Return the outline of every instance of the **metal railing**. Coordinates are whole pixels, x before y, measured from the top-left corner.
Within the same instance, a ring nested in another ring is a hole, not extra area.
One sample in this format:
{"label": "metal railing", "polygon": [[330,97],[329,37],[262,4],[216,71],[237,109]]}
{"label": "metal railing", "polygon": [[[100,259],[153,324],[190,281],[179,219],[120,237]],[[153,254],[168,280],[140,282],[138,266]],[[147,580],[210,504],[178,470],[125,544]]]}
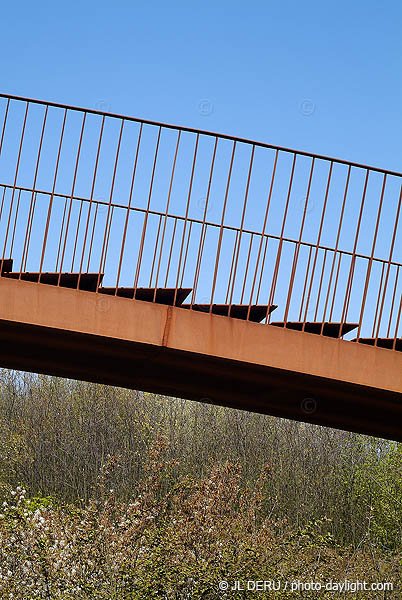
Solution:
{"label": "metal railing", "polygon": [[84,273],[97,274],[96,292],[103,288],[134,288],[154,288],[165,287],[173,288],[175,299],[181,287],[190,290],[189,308],[202,304],[212,313],[214,304],[240,305],[248,307],[247,319],[253,305],[278,306],[274,312],[267,311],[265,322],[300,323],[303,331],[310,322],[322,323],[320,333],[324,333],[324,322],[356,324],[355,333],[344,334],[346,339],[372,338],[373,345],[383,338],[392,338],[391,349],[401,335],[402,255],[400,216],[402,181],[400,173],[224,135],[52,103],[0,94],[0,261],[11,257],[20,279],[25,272],[58,273],[77,273],[77,288]]}

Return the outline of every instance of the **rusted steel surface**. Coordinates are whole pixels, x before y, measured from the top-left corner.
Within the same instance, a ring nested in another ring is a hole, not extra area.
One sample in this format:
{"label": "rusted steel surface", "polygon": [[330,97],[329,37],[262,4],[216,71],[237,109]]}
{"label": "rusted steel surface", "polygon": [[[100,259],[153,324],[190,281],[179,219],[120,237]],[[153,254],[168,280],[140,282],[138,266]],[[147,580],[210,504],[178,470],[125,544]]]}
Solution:
{"label": "rusted steel surface", "polygon": [[402,415],[402,353],[390,350],[379,350],[368,345],[342,342],[330,337],[275,327],[266,327],[244,320],[145,301],[128,299],[61,287],[0,278],[0,366],[33,371],[143,390],[245,409],[379,436],[402,441],[401,419]]}
{"label": "rusted steel surface", "polygon": [[400,351],[402,296],[402,229],[399,225],[402,191],[401,173],[216,133],[36,100],[0,94],[0,275],[6,277],[89,290],[101,294],[166,303],[178,306],[184,301],[183,290],[187,291],[186,309],[253,321],[380,347]]}

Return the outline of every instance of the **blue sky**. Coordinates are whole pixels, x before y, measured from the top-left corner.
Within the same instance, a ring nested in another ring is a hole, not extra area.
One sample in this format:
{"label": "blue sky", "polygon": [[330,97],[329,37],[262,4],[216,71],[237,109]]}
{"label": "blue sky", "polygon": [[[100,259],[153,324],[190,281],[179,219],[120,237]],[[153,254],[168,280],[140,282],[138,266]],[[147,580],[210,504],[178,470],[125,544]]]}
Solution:
{"label": "blue sky", "polygon": [[319,2],[244,2],[200,0],[196,2],[164,2],[92,1],[60,3],[50,2],[5,1],[1,4],[2,24],[0,42],[0,87],[3,92],[57,101],[222,132],[402,171],[401,133],[402,129],[402,3],[395,1],[384,3],[369,1],[327,3]]}

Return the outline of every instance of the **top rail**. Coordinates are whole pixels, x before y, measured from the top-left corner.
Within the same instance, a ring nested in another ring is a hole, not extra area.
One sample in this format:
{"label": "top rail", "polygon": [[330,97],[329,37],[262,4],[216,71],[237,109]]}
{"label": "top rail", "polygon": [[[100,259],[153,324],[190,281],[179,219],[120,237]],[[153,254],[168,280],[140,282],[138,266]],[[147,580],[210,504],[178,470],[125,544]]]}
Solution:
{"label": "top rail", "polygon": [[20,101],[80,112],[140,123],[178,131],[183,131],[191,133],[213,137],[251,145],[258,147],[271,149],[307,157],[364,169],[379,173],[402,177],[402,172],[389,170],[378,167],[320,154],[289,148],[268,143],[211,131],[166,123],[116,113],[112,113],[103,111],[55,102],[8,94],[0,92],[0,98]]}

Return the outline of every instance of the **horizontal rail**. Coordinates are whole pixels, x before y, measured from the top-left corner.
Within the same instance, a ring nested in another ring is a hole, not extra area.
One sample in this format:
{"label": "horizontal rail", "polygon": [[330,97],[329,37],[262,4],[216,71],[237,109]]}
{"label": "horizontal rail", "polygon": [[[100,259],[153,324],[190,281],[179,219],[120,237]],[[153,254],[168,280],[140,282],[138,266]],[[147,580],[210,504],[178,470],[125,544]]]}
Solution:
{"label": "horizontal rail", "polygon": [[[359,253],[354,253],[348,250],[336,249],[332,247],[324,245],[319,245],[305,241],[300,242],[294,238],[282,237],[278,235],[270,234],[256,230],[244,228],[242,233],[257,236],[261,236],[265,239],[269,239],[286,242],[292,244],[299,244],[308,248],[317,248],[322,251],[333,252],[343,255],[366,260],[370,260],[370,256]],[[114,209],[120,209],[135,212],[163,217],[165,216],[169,219],[174,219],[180,221],[186,221],[185,217],[181,215],[173,213],[164,213],[159,211],[132,206],[128,207],[126,205],[113,202],[110,206]],[[66,193],[54,192],[53,196],[60,198],[89,203],[90,199],[79,196],[72,196]],[[187,221],[195,224],[213,228],[220,228],[219,224],[213,222],[187,217]],[[43,190],[16,186],[15,190],[19,191],[23,191],[39,195],[51,196],[53,193]],[[391,261],[377,257],[373,257],[373,261],[379,263],[398,267],[402,267],[402,263]],[[110,203],[97,199],[93,199],[91,203],[107,208]],[[240,231],[236,227],[224,224],[223,229],[229,231],[235,232]],[[0,183],[0,188],[14,189],[11,185]]]}
{"label": "horizontal rail", "polygon": [[108,117],[170,129],[180,131],[214,137],[240,143],[257,146],[263,148],[278,150],[284,152],[327,161],[369,170],[380,173],[393,175],[398,177],[402,177],[402,173],[397,171],[388,170],[378,167],[346,160],[338,158],[285,147],[240,137],[179,125],[177,125],[120,114],[102,111],[95,109],[81,107],[55,102],[40,100],[22,96],[5,94],[0,92],[0,97],[35,104],[51,106],[51,107]]}

